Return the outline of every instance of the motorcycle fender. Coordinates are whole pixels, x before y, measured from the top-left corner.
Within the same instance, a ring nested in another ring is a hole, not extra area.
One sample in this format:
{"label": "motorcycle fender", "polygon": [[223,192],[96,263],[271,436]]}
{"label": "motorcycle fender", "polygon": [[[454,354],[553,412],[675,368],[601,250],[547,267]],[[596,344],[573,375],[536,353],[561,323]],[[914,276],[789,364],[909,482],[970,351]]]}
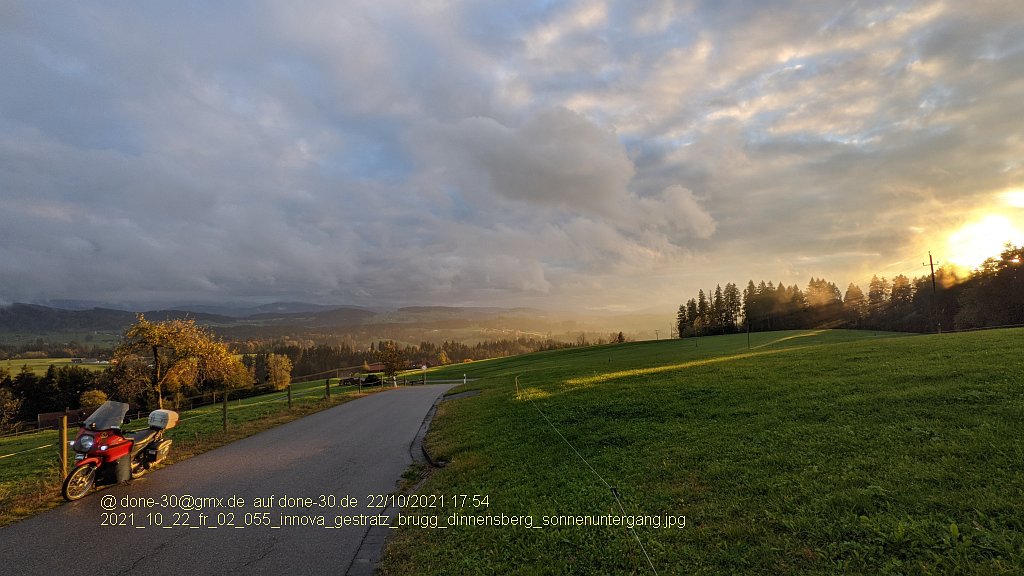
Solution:
{"label": "motorcycle fender", "polygon": [[75,468],[88,465],[92,465],[98,468],[103,464],[101,458],[94,456],[88,456],[83,459],[75,462]]}

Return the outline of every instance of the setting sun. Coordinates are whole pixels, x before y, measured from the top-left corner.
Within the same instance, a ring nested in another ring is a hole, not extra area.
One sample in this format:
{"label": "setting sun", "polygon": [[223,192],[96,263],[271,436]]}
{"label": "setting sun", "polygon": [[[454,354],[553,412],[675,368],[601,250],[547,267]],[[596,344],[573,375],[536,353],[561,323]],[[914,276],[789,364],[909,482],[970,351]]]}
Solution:
{"label": "setting sun", "polygon": [[991,257],[997,257],[1003,250],[1006,243],[1010,242],[1016,245],[1024,244],[1024,234],[1007,216],[997,215],[990,215],[980,220],[969,222],[948,237],[948,260],[954,264],[965,268],[974,269],[981,265],[985,260]]}
{"label": "setting sun", "polygon": [[1018,189],[1014,190],[1009,190],[1002,193],[1002,198],[1007,205],[1018,208],[1024,208],[1024,189]]}

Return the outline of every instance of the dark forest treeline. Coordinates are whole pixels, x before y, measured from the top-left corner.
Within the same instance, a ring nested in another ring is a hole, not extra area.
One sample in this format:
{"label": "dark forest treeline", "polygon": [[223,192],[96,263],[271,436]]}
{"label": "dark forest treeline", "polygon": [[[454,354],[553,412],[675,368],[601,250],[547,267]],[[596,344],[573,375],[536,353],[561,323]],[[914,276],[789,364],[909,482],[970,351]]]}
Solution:
{"label": "dark forest treeline", "polygon": [[677,310],[677,326],[680,337],[699,335],[733,333],[746,330],[759,331],[814,328],[850,328],[918,332],[958,330],[1008,325],[1024,324],[1024,274],[1022,270],[1024,248],[1008,245],[998,258],[991,258],[967,277],[958,276],[954,269],[940,268],[935,271],[935,281],[928,275],[912,279],[900,274],[891,280],[875,275],[865,290],[851,282],[844,291],[824,279],[812,278],[805,290],[798,286],[749,281],[743,291],[731,283],[708,294],[701,290]]}
{"label": "dark forest treeline", "polygon": [[4,430],[13,423],[21,421],[34,421],[37,414],[78,408],[81,396],[86,390],[100,389],[116,394],[116,389],[111,378],[103,372],[94,371],[78,366],[50,366],[45,374],[40,377],[24,366],[17,374],[12,374],[5,368],[0,368],[0,430]]}
{"label": "dark forest treeline", "polygon": [[[91,370],[78,365],[49,366],[43,375],[38,375],[25,365],[16,374],[0,367],[0,431],[20,427],[19,423],[35,422],[38,414],[86,408],[82,418],[91,411],[83,395],[92,395],[92,400],[100,399],[91,406],[96,407],[106,399],[129,403],[133,409],[155,409],[157,405],[156,395],[151,385],[151,366],[143,361],[135,360],[111,365],[103,370]],[[177,409],[190,406],[190,400],[202,397],[213,397],[209,388],[203,385],[186,387],[178,386],[164,388],[165,407]],[[232,397],[243,397],[257,393],[255,377],[250,384],[232,390]]]}
{"label": "dark forest treeline", "polygon": [[86,342],[82,343],[74,340],[64,343],[49,342],[41,337],[32,342],[19,344],[0,344],[0,360],[11,359],[56,358],[66,358],[75,357],[105,359],[110,357],[111,347]]}

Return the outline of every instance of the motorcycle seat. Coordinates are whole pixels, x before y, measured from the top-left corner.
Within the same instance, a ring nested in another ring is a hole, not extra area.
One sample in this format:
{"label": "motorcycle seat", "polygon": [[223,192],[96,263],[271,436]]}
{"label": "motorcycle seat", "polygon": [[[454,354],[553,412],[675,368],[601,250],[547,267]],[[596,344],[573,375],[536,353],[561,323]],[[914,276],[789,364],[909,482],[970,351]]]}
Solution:
{"label": "motorcycle seat", "polygon": [[158,431],[153,429],[146,429],[127,435],[134,442],[131,451],[131,458],[133,458],[146,447],[149,443],[156,435]]}

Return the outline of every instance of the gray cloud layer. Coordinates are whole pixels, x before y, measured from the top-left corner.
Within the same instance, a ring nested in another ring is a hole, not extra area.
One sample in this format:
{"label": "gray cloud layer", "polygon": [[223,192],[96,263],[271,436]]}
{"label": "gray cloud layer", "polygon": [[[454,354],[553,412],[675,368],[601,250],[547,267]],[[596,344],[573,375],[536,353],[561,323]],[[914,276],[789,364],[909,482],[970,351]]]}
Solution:
{"label": "gray cloud layer", "polygon": [[701,286],[763,277],[805,283],[811,275],[861,282],[873,272],[918,272],[921,255],[979,210],[999,210],[1023,226],[1021,208],[995,207],[998,192],[1023,187],[1024,17],[1013,2],[703,2],[695,1],[507,3],[464,1],[437,4],[400,2],[98,3],[4,3],[0,8],[0,242],[0,299],[84,298],[125,301],[301,299],[360,304],[446,303],[610,307],[674,306]]}

